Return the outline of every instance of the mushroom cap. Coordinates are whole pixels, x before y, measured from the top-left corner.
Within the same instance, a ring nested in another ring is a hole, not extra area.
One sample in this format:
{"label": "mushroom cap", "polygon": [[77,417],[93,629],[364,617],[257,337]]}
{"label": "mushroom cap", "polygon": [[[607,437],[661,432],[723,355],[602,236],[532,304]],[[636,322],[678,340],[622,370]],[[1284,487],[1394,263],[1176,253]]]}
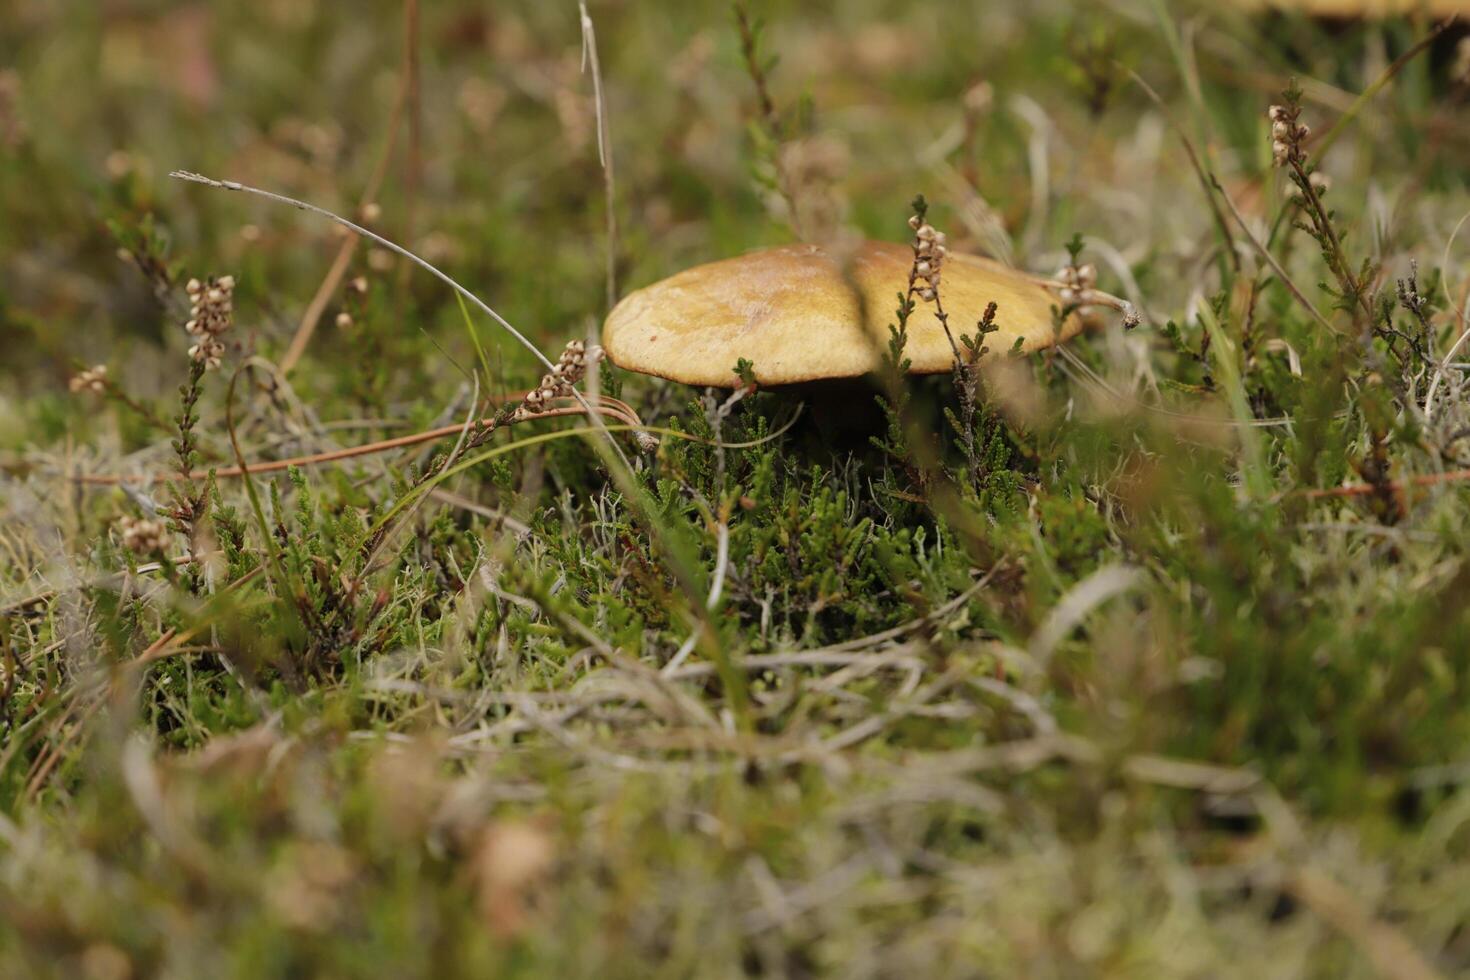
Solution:
{"label": "mushroom cap", "polygon": [[[910,246],[869,240],[858,247],[851,260],[851,281],[845,278],[838,261],[820,245],[800,244],[772,248],[691,268],[626,296],[607,316],[601,345],[619,367],[688,384],[733,387],[737,382],[733,369],[741,357],[752,362],[758,382],[769,385],[861,376],[881,367],[900,294],[907,290],[914,254]],[[1019,338],[1024,352],[1047,348],[1082,329],[1081,318],[1070,315],[1057,334],[1052,311],[1060,302],[1033,278],[994,261],[950,251],[943,260],[940,299],[957,343],[961,334],[972,335],[989,302],[997,303],[996,332],[986,338],[992,357],[1010,350]],[[933,305],[917,299],[909,320],[906,352],[913,373],[941,373],[953,368],[953,352]]]}

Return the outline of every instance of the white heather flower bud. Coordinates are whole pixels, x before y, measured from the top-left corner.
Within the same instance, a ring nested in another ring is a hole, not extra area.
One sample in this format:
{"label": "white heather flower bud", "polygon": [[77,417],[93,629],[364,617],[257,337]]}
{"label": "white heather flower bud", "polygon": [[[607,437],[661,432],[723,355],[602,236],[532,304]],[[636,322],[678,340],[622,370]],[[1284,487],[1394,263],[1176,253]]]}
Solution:
{"label": "white heather flower bud", "polygon": [[375,202],[368,202],[363,205],[361,209],[361,217],[364,223],[370,225],[379,221],[382,215],[382,210],[379,204]]}
{"label": "white heather flower bud", "polygon": [[335,324],[337,328],[345,330],[350,329],[353,325],[353,318],[348,312],[344,311],[338,313],[335,318]]}
{"label": "white heather flower bud", "polygon": [[1269,119],[1273,121],[1278,121],[1284,119],[1286,115],[1286,109],[1279,105],[1271,105],[1267,114]]}
{"label": "white heather flower bud", "polygon": [[979,113],[989,109],[993,101],[993,88],[989,82],[983,81],[970,87],[965,93],[963,100],[965,108],[972,113]]}
{"label": "white heather flower bud", "polygon": [[125,515],[118,520],[117,525],[123,546],[136,554],[147,555],[162,551],[167,541],[167,527],[159,520],[133,518]]}
{"label": "white heather flower bud", "polygon": [[918,215],[913,215],[908,220],[908,224],[910,228],[916,230],[920,227],[921,221]]}
{"label": "white heather flower bud", "polygon": [[927,276],[932,270],[932,266],[930,262],[926,261],[920,261],[915,267],[916,273],[920,276]]}
{"label": "white heather flower bud", "polygon": [[349,286],[351,290],[360,294],[365,294],[369,288],[369,282],[365,276],[358,276],[350,281]]}
{"label": "white heather flower bud", "polygon": [[926,301],[933,301],[936,297],[936,291],[932,288],[926,288],[928,287],[919,290],[919,294],[920,298]]}
{"label": "white heather flower bud", "polygon": [[1283,140],[1289,135],[1289,127],[1284,121],[1277,121],[1272,124],[1272,135],[1274,140]]}
{"label": "white heather flower bud", "polygon": [[68,387],[73,392],[89,391],[93,393],[100,394],[106,390],[106,382],[107,368],[105,364],[99,364],[87,369],[83,370],[69,380]]}
{"label": "white heather flower bud", "polygon": [[215,339],[232,327],[234,276],[227,276],[202,282],[196,279],[189,280],[185,288],[191,299],[190,316],[184,325],[186,333],[206,339],[190,348],[190,356],[209,367],[217,366],[225,347]]}

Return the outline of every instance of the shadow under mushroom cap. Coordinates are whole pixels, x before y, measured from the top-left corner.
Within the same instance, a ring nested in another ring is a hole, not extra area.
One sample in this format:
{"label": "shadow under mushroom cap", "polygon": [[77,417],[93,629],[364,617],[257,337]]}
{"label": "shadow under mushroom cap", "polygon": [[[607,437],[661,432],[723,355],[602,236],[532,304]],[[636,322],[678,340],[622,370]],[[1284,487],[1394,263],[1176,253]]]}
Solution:
{"label": "shadow under mushroom cap", "polygon": [[[900,293],[906,292],[914,254],[909,246],[869,240],[855,250],[848,280],[838,262],[822,247],[806,244],[781,246],[695,267],[627,295],[612,311],[604,324],[602,345],[613,362],[624,369],[694,385],[735,386],[734,368],[740,358],[753,362],[757,380],[766,386],[863,375],[878,369],[884,356]],[[1009,351],[1020,337],[1022,350],[1031,353],[1072,337],[1083,327],[1080,318],[1070,315],[1057,333],[1052,312],[1059,300],[1033,278],[988,259],[951,252],[944,259],[940,297],[956,340],[963,334],[973,335],[988,302],[996,302],[998,331],[986,339],[993,356]],[[907,353],[913,374],[950,371],[954,355],[931,303],[919,301],[908,323]]]}

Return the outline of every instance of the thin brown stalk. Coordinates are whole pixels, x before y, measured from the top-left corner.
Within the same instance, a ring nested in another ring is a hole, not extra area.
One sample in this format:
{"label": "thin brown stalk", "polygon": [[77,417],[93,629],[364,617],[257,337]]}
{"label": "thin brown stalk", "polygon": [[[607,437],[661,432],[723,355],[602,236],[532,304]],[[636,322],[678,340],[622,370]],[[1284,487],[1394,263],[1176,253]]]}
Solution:
{"label": "thin brown stalk", "polygon": [[[249,463],[244,467],[236,465],[212,471],[217,478],[234,478],[242,476],[247,471],[252,474],[274,472],[293,467],[317,465],[407,447],[460,435],[465,431],[465,426],[459,423],[352,447],[276,460]],[[598,414],[632,426],[641,426],[642,422],[626,404],[615,399],[599,397],[593,408]],[[113,485],[138,482],[150,484],[170,478],[170,474],[156,474],[136,480],[116,474],[84,474],[73,477],[74,482],[90,485]],[[526,418],[550,418],[585,415],[584,409],[575,405],[560,405]],[[471,425],[487,430],[493,423],[492,418],[486,417]],[[505,396],[504,401],[518,400],[524,396]],[[195,472],[191,478],[203,479],[207,474]]]}
{"label": "thin brown stalk", "polygon": [[[420,21],[418,0],[404,0],[404,61],[407,90],[406,96],[409,138],[404,178],[404,217],[403,236],[405,241],[414,242],[418,197],[422,182],[422,115],[421,70],[419,50]],[[400,274],[400,287],[406,284],[409,270],[405,264]]]}
{"label": "thin brown stalk", "polygon": [[1307,139],[1308,145],[1316,144],[1314,151],[1319,158],[1328,150],[1349,124],[1370,101],[1410,62],[1421,53],[1429,49],[1435,40],[1457,20],[1457,16],[1452,15],[1433,27],[1428,33],[1391,63],[1379,78],[1360,95],[1332,127],[1318,140]]}
{"label": "thin brown stalk", "polygon": [[[346,274],[360,240],[359,236],[349,234],[344,238],[330,267],[304,312],[289,346],[280,362],[280,372],[289,373],[304,354],[327,308]],[[358,204],[360,208],[377,199],[384,183],[396,144],[398,131],[416,74],[416,67],[407,63],[412,56],[412,47],[405,50],[405,61],[395,99],[388,117],[383,147]],[[410,12],[416,6],[416,0],[405,0],[405,21],[416,21],[416,14]]]}
{"label": "thin brown stalk", "polygon": [[1292,280],[1269,249],[1256,238],[1230,196],[1218,182],[1214,181],[1213,186],[1227,206],[1249,241],[1273,269],[1282,283],[1299,303],[1322,325],[1328,329],[1336,332],[1336,328],[1322,315]]}
{"label": "thin brown stalk", "polygon": [[1214,220],[1225,241],[1233,268],[1238,272],[1240,267],[1239,258],[1229,226],[1214,197],[1212,186],[1217,186],[1205,169],[1190,138],[1174,118],[1157,92],[1136,72],[1130,68],[1126,71],[1134,81],[1156,105],[1169,125],[1179,136],[1195,174],[1203,189]]}
{"label": "thin brown stalk", "polygon": [[1308,499],[1361,496],[1388,491],[1400,493],[1412,488],[1428,487],[1443,484],[1470,481],[1470,468],[1420,475],[1405,480],[1387,481],[1380,483],[1354,484],[1336,487],[1304,489],[1296,492]]}

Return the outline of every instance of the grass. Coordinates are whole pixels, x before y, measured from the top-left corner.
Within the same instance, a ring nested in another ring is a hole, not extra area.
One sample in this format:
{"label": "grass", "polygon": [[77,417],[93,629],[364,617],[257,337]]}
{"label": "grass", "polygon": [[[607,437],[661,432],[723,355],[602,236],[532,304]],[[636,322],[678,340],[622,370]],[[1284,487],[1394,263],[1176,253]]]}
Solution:
{"label": "grass", "polygon": [[[1448,976],[1470,973],[1470,610],[1469,402],[1456,343],[1464,331],[1469,83],[1455,75],[1461,33],[1420,19],[1335,21],[1182,3],[920,5],[854,0],[823,11],[798,3],[591,4],[605,114],[599,115],[577,4],[21,5],[0,20],[0,547],[0,976],[270,976]],[[956,250],[998,252],[1047,277],[1078,254],[1145,322],[1124,332],[1114,311],[1059,351],[910,381],[892,365],[866,389],[698,390],[601,367],[594,392],[609,420],[512,414],[545,370],[532,354],[433,277],[305,212],[166,178],[176,168],[252,183],[341,212],[443,267],[554,360],[570,339],[595,340],[610,284],[621,294],[700,261],[845,229],[899,242],[916,193]],[[191,370],[184,282],[231,275],[236,283],[222,366]],[[1296,85],[1310,131],[1276,168],[1267,109]],[[125,549],[122,518],[163,521],[164,549]],[[446,438],[362,456],[340,450],[438,428]],[[276,470],[262,463],[316,453],[331,461]],[[635,439],[624,402],[658,443]]]}

